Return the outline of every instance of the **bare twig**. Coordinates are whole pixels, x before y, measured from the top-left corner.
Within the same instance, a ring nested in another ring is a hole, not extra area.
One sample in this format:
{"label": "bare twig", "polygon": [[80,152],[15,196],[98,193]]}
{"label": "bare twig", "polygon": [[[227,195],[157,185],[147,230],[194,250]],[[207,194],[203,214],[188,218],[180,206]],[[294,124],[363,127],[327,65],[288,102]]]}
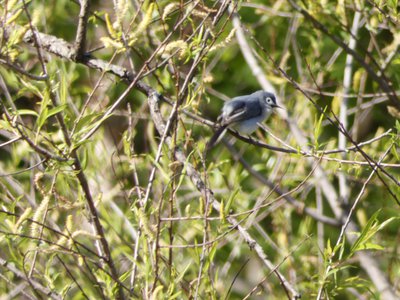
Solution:
{"label": "bare twig", "polygon": [[[332,92],[326,91],[324,91],[320,89],[316,89],[304,84],[304,85],[299,84],[300,88],[305,91],[310,93],[317,94],[325,96],[333,97],[348,98],[348,99],[361,97],[362,98],[373,98],[386,99],[387,101],[387,94],[385,93],[380,92],[374,93],[352,93],[344,94],[343,92],[339,91]],[[395,91],[396,95],[398,96],[400,95],[400,91]],[[380,102],[376,103],[374,104],[379,104]]]}
{"label": "bare twig", "polygon": [[1,144],[0,143],[0,148],[4,147],[17,141],[21,139],[21,137],[17,137],[19,136],[15,137],[6,142],[5,142]]}
{"label": "bare twig", "polygon": [[1,174],[0,172],[0,177],[3,177],[12,176],[24,173],[36,168],[37,167],[47,161],[47,159],[44,159],[26,169],[10,173],[5,174]]}
{"label": "bare twig", "polygon": [[15,64],[1,58],[0,59],[0,64],[6,65],[7,67],[11,68],[19,73],[26,76],[31,79],[39,81],[43,81],[48,79],[48,77],[47,75],[43,76],[32,74],[27,71],[21,67]]}

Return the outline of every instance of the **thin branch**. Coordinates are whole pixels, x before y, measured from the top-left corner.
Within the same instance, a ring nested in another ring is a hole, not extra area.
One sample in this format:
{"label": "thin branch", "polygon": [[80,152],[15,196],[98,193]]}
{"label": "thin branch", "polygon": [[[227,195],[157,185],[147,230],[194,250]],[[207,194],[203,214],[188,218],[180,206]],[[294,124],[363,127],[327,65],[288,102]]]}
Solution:
{"label": "thin branch", "polygon": [[[353,56],[348,53],[346,57],[345,67],[344,71],[343,88],[343,94],[348,94],[350,90],[352,81],[353,67]],[[339,171],[338,175],[339,183],[339,193],[341,200],[344,204],[348,204],[349,197],[350,193],[350,189],[348,185],[346,175],[343,171]],[[354,51],[358,42],[356,38],[358,34],[359,25],[361,18],[361,13],[357,11],[354,16],[350,39],[349,44],[349,49]],[[344,130],[348,130],[348,122],[347,118],[348,112],[348,98],[343,96],[340,106],[339,122],[341,123]],[[346,136],[338,132],[338,145],[339,149],[344,149],[346,146]],[[342,159],[345,159],[346,155],[345,153],[342,153]]]}
{"label": "thin branch", "polygon": [[366,141],[358,143],[357,146],[354,145],[350,147],[346,148],[338,149],[326,150],[321,153],[325,154],[323,155],[343,152],[356,151],[358,146],[360,148],[362,147],[373,143],[383,138],[384,137],[390,136],[392,129],[389,129],[389,130],[378,136]]}
{"label": "thin branch", "polygon": [[[308,236],[300,242],[296,247],[287,254],[275,268],[276,269],[280,267],[295,251],[301,247],[306,240],[310,239],[310,237]],[[244,300],[246,300],[250,298],[256,291],[261,284],[266,281],[266,280],[273,272],[273,270],[259,282],[243,299]]]}
{"label": "thin branch", "polygon": [[47,78],[48,81],[48,75],[46,65],[44,61],[45,61],[43,57],[42,48],[39,41],[41,39],[38,36],[37,32],[34,27],[32,21],[28,8],[26,1],[27,0],[23,0],[23,6],[24,10],[29,22],[29,26],[31,34],[31,42],[35,48],[37,52],[38,58],[44,74]]}
{"label": "thin branch", "polygon": [[[357,97],[364,98],[377,98],[375,97],[387,99],[387,94],[385,93],[380,92],[374,93],[360,93],[358,94],[354,93],[350,93],[346,94],[342,92],[338,91],[339,92],[333,92],[325,91],[318,89],[316,89],[304,84],[299,84],[300,88],[310,93],[322,95],[324,96],[346,98],[359,98]],[[396,91],[395,94],[400,97],[400,91]]]}
{"label": "thin branch", "polygon": [[[136,160],[134,156],[134,137],[132,132],[133,128],[132,122],[133,123],[132,117],[131,108],[130,104],[128,104],[128,108],[129,116],[128,120],[129,124],[128,127],[128,135],[127,139],[129,140],[130,148],[130,158],[132,162],[131,164],[133,176],[133,180],[140,205],[142,206],[143,203],[142,198],[142,193],[140,189],[140,184],[136,166]],[[137,259],[139,251],[139,238],[142,230],[140,225],[135,236],[135,246],[133,255],[131,272],[130,281],[130,291],[133,292],[134,290],[134,284],[136,279],[137,265]]]}
{"label": "thin branch", "polygon": [[81,292],[84,297],[89,300],[90,299],[86,294],[84,290],[76,279],[75,277],[69,269],[67,265],[64,262],[59,256],[60,255],[56,255],[56,256],[58,260],[63,266],[67,273],[67,274],[73,281]]}
{"label": "thin branch", "polygon": [[32,74],[25,70],[19,66],[1,58],[0,59],[0,64],[2,64],[8,67],[21,74],[26,76],[31,79],[39,81],[43,81],[48,79],[48,76],[46,75],[43,76]]}
{"label": "thin branch", "polygon": [[5,177],[12,176],[24,173],[36,168],[37,167],[47,161],[46,157],[45,159],[42,160],[26,169],[10,173],[5,174],[1,174],[0,172],[0,177]]}
{"label": "thin branch", "polygon": [[16,136],[18,137],[15,137],[6,142],[5,142],[1,144],[0,143],[0,148],[4,147],[17,141],[23,138]]}

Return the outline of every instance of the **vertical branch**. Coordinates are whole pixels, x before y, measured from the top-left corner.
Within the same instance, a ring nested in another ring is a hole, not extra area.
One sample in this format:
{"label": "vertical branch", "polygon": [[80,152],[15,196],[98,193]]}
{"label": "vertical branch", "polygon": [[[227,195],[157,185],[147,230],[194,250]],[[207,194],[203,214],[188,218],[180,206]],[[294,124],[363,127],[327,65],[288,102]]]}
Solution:
{"label": "vertical branch", "polygon": [[[202,251],[200,257],[200,262],[199,266],[198,273],[196,288],[195,292],[194,299],[197,300],[199,295],[199,291],[201,284],[201,280],[205,263],[205,262],[207,258],[207,248],[208,230],[207,230],[209,225],[208,222],[208,217],[210,210],[210,200],[211,200],[208,193],[204,192],[203,195],[204,199],[202,200],[205,202],[204,209],[203,235],[203,242]],[[206,170],[204,158],[203,160],[202,158],[204,170]]]}
{"label": "vertical branch", "polygon": [[[350,91],[351,87],[353,70],[353,56],[348,53],[346,57],[346,61],[344,73],[343,86],[343,96],[340,108],[339,120],[344,130],[348,130],[348,122],[347,118],[348,110],[348,95]],[[339,182],[339,193],[341,200],[346,204],[348,204],[350,191],[348,185],[346,175],[344,171],[340,171],[338,174]],[[354,51],[356,47],[358,30],[361,17],[361,13],[357,10],[354,15],[354,16],[348,48]],[[338,132],[338,145],[339,149],[345,149],[346,145],[346,136]],[[347,153],[343,152],[342,154],[342,158],[345,159]]]}
{"label": "vertical branch", "polygon": [[78,25],[75,42],[75,59],[78,61],[82,60],[85,54],[86,50],[86,46],[87,24],[88,20],[90,9],[89,11],[90,5],[90,0],[80,0],[80,9]]}
{"label": "vertical branch", "polygon": [[[319,262],[318,266],[318,270],[323,271],[323,265],[324,267],[323,260],[323,256],[322,254],[325,247],[324,244],[324,235],[325,237],[324,225],[322,222],[318,222],[317,227],[317,232],[318,246],[320,251],[318,253],[318,262]],[[317,210],[322,216],[323,212],[323,200],[322,196],[321,187],[320,186],[316,186],[316,202]]]}
{"label": "vertical branch", "polygon": [[[365,129],[362,123],[363,123],[365,119],[368,119],[368,117],[371,113],[372,107],[363,111],[362,106],[363,102],[363,98],[362,93],[364,95],[368,76],[367,72],[363,72],[360,79],[360,82],[357,88],[358,90],[357,100],[355,113],[354,116],[354,120],[352,128],[352,134],[355,141],[358,141],[360,138],[360,132],[365,131]],[[371,39],[368,47],[368,51],[371,52],[373,47],[373,43]],[[369,57],[366,57],[366,62],[369,62]]]}

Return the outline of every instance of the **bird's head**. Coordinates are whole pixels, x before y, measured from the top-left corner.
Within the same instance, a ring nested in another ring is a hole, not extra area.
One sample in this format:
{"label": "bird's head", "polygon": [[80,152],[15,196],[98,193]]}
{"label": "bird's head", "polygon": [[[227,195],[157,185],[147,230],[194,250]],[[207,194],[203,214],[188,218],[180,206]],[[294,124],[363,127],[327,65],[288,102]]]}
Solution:
{"label": "bird's head", "polygon": [[276,102],[276,98],[274,94],[269,92],[263,91],[258,91],[258,96],[261,104],[266,106],[268,108],[272,108],[270,109],[277,108],[281,108]]}

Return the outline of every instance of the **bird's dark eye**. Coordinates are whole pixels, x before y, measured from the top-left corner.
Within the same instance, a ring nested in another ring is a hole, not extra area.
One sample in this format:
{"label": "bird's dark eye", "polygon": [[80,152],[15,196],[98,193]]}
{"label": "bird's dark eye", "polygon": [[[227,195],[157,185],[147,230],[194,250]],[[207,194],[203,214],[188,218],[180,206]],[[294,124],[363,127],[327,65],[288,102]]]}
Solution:
{"label": "bird's dark eye", "polygon": [[270,104],[273,102],[271,98],[269,97],[267,97],[266,100],[267,103]]}

